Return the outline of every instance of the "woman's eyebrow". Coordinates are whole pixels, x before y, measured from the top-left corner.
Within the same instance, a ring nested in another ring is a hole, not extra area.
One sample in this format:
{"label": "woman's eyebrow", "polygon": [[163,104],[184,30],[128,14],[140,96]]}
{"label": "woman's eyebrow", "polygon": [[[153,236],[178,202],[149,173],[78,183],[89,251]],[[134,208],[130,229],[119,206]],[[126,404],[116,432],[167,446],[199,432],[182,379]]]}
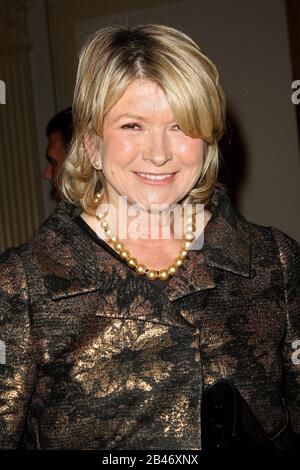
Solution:
{"label": "woman's eyebrow", "polygon": [[[112,122],[114,123],[118,121],[120,119],[124,117],[127,117],[135,119],[146,122],[150,122],[148,121],[151,120],[143,116],[129,113],[124,113],[114,118]],[[175,119],[173,119],[169,122],[175,122]]]}
{"label": "woman's eyebrow", "polygon": [[113,119],[113,122],[115,122],[124,117],[128,117],[145,121],[148,121],[148,119],[143,116],[134,114],[127,113],[123,113],[125,114],[122,114]]}

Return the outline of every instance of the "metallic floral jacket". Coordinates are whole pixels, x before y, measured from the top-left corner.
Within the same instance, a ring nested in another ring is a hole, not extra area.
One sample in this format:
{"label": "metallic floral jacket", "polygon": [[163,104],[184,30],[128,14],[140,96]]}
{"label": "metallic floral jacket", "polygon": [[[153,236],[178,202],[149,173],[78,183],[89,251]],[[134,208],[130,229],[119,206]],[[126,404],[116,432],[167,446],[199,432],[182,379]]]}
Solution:
{"label": "metallic floral jacket", "polygon": [[63,200],[27,242],[4,252],[0,259],[0,448],[53,449],[175,449],[201,450],[201,404],[203,390],[219,378],[227,378],[236,386],[267,434],[278,448],[287,448],[288,428],[300,434],[300,249],[297,242],[279,229],[251,223],[236,211],[226,191],[217,187],[208,208],[213,214],[205,229],[204,247],[199,250],[192,250],[176,275],[170,279],[163,290],[121,262],[87,236],[74,221],[82,209]]}

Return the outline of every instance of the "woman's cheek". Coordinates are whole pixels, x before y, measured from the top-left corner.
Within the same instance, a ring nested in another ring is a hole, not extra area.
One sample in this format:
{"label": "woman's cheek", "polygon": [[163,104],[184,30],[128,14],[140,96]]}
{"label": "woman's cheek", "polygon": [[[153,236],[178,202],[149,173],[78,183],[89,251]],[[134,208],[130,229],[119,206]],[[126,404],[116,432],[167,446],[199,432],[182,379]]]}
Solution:
{"label": "woman's cheek", "polygon": [[198,139],[193,139],[187,136],[182,136],[182,138],[177,140],[176,144],[177,146],[178,151],[183,154],[188,154],[198,156],[203,153],[203,141]]}

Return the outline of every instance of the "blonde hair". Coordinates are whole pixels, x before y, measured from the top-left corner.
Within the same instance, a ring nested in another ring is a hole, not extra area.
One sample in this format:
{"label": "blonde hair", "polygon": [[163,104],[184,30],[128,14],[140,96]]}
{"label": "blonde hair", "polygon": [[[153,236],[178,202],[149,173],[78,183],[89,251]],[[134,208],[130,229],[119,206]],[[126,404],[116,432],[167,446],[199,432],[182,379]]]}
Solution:
{"label": "blonde hair", "polygon": [[[132,81],[139,78],[154,80],[164,91],[177,122],[186,135],[204,140],[204,161],[201,175],[196,185],[185,197],[181,204],[205,204],[209,201],[215,186],[226,187],[218,181],[219,159],[219,151],[218,142],[225,132],[226,99],[219,82],[219,76],[216,67],[187,34],[175,28],[159,24],[140,24],[135,26],[113,25],[102,27],[87,40],[80,52],[72,109],[74,128],[74,133],[68,153],[60,173],[58,182],[63,196],[71,202],[80,205],[87,213],[94,214],[106,191],[105,178],[101,170],[96,170],[88,157],[84,144],[84,137],[92,138],[95,152],[101,155],[102,130],[105,115],[115,104]],[[99,203],[94,201],[96,190],[100,195]]]}

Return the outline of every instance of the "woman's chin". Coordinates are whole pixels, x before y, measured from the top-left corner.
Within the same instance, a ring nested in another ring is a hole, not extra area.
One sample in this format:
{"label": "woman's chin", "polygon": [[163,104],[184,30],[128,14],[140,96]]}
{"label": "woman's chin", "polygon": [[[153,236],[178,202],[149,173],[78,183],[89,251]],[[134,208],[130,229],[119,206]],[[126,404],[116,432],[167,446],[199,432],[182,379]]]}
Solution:
{"label": "woman's chin", "polygon": [[139,206],[141,209],[153,212],[153,213],[159,210],[165,209],[172,206],[175,202],[176,200],[165,198],[166,199],[150,200],[152,201],[146,200],[137,200],[134,204],[138,210]]}

